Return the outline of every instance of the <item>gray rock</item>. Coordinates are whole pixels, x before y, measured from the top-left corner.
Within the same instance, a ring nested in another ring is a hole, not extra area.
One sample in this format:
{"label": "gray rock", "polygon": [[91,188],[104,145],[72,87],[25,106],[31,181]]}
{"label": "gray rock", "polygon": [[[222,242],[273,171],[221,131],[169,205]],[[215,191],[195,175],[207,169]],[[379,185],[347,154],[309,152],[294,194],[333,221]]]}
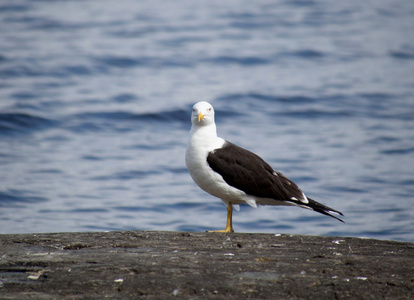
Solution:
{"label": "gray rock", "polygon": [[158,232],[95,232],[91,233],[15,234],[0,235],[0,299],[71,299],[111,297],[121,299],[143,297],[148,299],[189,298],[245,299],[414,299],[414,243],[354,238],[240,233]]}

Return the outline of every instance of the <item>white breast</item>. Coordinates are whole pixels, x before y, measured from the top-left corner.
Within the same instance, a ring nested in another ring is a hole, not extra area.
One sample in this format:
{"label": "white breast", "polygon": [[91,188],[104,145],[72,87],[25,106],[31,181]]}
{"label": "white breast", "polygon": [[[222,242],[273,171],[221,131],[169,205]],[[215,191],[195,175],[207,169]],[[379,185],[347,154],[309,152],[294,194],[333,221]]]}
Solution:
{"label": "white breast", "polygon": [[256,204],[253,198],[242,191],[227,184],[224,180],[221,175],[213,171],[208,164],[207,159],[208,154],[215,149],[221,148],[224,144],[225,140],[216,136],[215,138],[207,135],[203,135],[202,132],[193,132],[190,135],[190,140],[186,152],[186,164],[192,178],[199,186],[201,188],[207,192],[221,199],[226,204],[230,202],[237,204],[247,203],[255,207]]}

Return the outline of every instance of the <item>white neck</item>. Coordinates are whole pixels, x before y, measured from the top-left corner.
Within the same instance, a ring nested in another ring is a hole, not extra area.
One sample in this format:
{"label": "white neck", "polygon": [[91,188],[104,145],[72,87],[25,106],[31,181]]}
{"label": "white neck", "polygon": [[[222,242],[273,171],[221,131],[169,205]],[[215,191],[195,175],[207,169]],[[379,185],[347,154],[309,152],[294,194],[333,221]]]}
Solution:
{"label": "white neck", "polygon": [[191,127],[189,144],[196,145],[197,148],[204,148],[210,151],[219,147],[221,147],[224,141],[220,138],[217,137],[216,125],[214,123],[206,126],[198,126],[194,125]]}

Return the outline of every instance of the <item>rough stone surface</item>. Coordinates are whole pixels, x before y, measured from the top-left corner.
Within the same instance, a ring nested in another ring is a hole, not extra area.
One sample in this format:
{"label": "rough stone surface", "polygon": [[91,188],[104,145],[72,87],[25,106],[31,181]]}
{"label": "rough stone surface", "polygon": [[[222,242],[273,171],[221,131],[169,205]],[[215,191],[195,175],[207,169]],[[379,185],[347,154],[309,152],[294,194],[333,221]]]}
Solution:
{"label": "rough stone surface", "polygon": [[239,299],[243,298],[262,299],[414,299],[414,244],[401,242],[354,238],[240,233],[152,232],[98,232],[92,233],[16,234],[0,235],[0,299],[77,299],[90,298],[101,299],[105,297],[122,299],[143,297],[149,299],[196,298]]}

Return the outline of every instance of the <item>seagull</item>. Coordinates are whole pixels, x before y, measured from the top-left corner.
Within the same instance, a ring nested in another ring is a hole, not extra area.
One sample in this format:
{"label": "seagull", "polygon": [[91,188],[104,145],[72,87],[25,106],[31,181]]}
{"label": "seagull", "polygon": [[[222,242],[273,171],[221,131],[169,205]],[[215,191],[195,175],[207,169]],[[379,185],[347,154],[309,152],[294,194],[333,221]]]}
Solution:
{"label": "seagull", "polygon": [[227,207],[227,222],[224,230],[219,230],[214,232],[234,232],[232,221],[233,205],[234,205],[247,204],[255,208],[259,205],[292,205],[312,210],[344,222],[344,221],[329,212],[344,216],[341,212],[324,205],[306,196],[298,186],[280,172],[276,171],[259,156],[247,150],[217,136],[214,107],[209,103],[202,100],[193,106],[191,117],[192,126],[185,156],[186,165],[193,180],[200,188],[212,195],[221,199]]}

